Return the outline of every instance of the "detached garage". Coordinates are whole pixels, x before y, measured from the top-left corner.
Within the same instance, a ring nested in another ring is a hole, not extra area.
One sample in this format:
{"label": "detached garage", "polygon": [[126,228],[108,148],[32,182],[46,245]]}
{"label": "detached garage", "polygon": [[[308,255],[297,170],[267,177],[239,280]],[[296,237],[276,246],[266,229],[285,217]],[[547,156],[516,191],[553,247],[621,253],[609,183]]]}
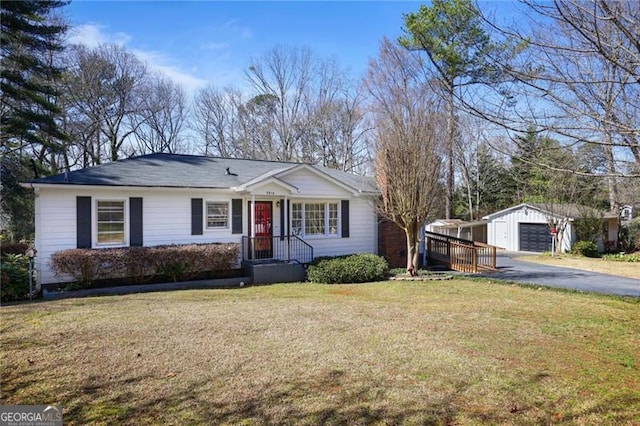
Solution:
{"label": "detached garage", "polygon": [[[533,204],[521,204],[483,217],[487,222],[487,244],[498,246],[509,251],[522,251],[539,252],[552,251],[552,239],[549,226],[550,219],[560,220],[561,218]],[[574,235],[573,218],[569,218],[566,226],[561,244],[562,251],[568,251],[575,239]]]}
{"label": "detached garage", "polygon": [[[597,242],[600,250],[617,246],[618,223],[619,219],[617,213],[600,211],[589,207],[572,204],[550,204],[524,203],[483,217],[487,222],[487,244],[498,246],[509,251],[522,251],[539,252],[552,251],[552,237],[550,231],[549,223],[566,223],[562,238],[559,244],[562,252],[569,251],[576,240],[576,222],[588,217],[600,217],[602,221],[602,235]],[[563,212],[563,216],[552,212]]]}

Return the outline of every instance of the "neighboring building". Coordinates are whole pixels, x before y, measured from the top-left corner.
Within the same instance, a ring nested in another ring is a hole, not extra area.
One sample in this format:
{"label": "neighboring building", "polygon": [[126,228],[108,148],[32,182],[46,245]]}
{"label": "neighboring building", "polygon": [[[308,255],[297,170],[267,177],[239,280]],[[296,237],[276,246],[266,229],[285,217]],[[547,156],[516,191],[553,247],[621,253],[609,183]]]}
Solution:
{"label": "neighboring building", "polygon": [[487,221],[478,221],[468,222],[458,219],[440,219],[426,225],[426,231],[442,234],[457,238],[478,242],[487,243]]}
{"label": "neighboring building", "polygon": [[622,222],[626,222],[630,221],[633,217],[634,215],[634,211],[633,206],[629,205],[625,205],[620,208],[620,218]]}
{"label": "neighboring building", "polygon": [[566,224],[560,243],[562,252],[570,250],[572,245],[576,242],[576,222],[587,216],[594,217],[601,217],[602,223],[602,235],[598,243],[599,249],[602,250],[617,245],[618,227],[618,215],[611,212],[601,212],[591,208],[573,204],[551,205],[532,203],[523,203],[483,217],[487,222],[487,228],[488,244],[494,245],[510,251],[528,251],[537,252],[550,251],[552,247],[552,238],[549,224],[553,222]]}
{"label": "neighboring building", "polygon": [[56,283],[60,281],[48,267],[49,258],[56,251],[74,248],[99,248],[194,243],[241,243],[244,237],[270,237],[295,235],[313,247],[314,256],[336,255],[363,252],[377,253],[377,220],[374,205],[378,193],[374,179],[307,164],[169,154],[151,154],[38,179],[22,185],[35,191],[35,226],[37,257],[38,284]]}

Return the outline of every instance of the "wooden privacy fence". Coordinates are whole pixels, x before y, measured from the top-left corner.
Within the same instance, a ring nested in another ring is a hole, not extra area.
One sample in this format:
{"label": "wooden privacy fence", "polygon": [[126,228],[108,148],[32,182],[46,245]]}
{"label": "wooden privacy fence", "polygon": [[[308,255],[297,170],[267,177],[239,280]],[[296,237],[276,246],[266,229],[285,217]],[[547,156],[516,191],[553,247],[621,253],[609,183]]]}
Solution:
{"label": "wooden privacy fence", "polygon": [[496,270],[496,251],[497,247],[482,243],[457,238],[442,234],[425,231],[427,256],[428,263],[436,263],[461,272],[476,273],[480,270]]}

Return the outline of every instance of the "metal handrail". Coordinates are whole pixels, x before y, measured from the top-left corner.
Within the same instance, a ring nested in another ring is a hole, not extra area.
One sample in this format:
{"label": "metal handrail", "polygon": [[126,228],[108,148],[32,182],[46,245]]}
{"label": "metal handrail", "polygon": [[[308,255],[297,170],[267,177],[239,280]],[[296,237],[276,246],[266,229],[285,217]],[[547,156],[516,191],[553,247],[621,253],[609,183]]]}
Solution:
{"label": "metal handrail", "polygon": [[243,261],[259,262],[270,261],[276,261],[293,262],[305,265],[309,264],[313,259],[313,247],[305,241],[298,237],[292,235],[283,237],[279,236],[257,237],[242,236],[242,257]]}

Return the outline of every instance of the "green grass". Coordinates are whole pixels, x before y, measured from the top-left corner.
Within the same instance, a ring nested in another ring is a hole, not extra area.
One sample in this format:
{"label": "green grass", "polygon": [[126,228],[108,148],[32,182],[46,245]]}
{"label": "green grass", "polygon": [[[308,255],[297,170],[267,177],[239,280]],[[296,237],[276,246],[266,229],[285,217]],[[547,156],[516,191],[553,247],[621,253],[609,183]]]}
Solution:
{"label": "green grass", "polygon": [[640,254],[633,254],[619,253],[614,254],[603,254],[602,259],[609,261],[627,262],[632,263],[640,263]]}
{"label": "green grass", "polygon": [[351,285],[286,284],[227,290],[197,290],[64,300],[2,307],[2,404],[58,404],[63,406],[65,424],[346,424],[638,424],[640,420],[640,301],[636,298],[618,298],[491,283],[487,281],[454,280],[426,282],[391,282]]}

